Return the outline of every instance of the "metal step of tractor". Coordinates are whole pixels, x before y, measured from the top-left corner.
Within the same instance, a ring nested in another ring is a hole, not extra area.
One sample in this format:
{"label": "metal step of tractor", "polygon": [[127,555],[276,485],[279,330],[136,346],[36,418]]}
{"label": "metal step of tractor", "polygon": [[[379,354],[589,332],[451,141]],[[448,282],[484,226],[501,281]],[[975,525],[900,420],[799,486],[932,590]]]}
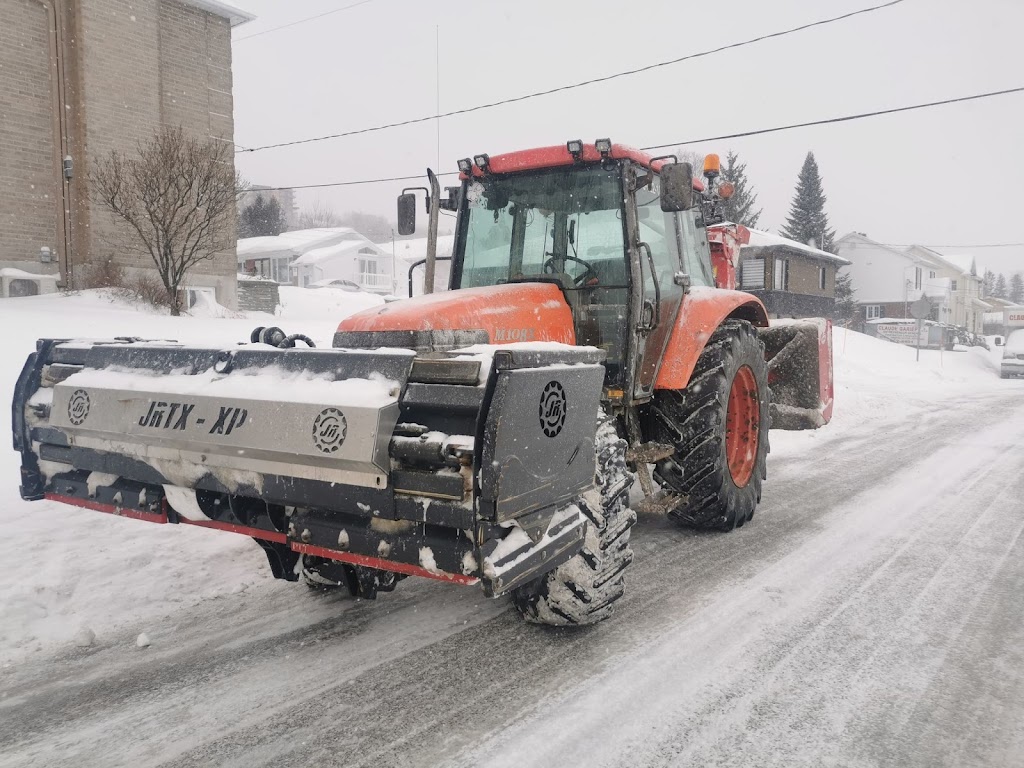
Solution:
{"label": "metal step of tractor", "polygon": [[657,442],[646,442],[627,449],[626,456],[627,462],[634,464],[638,463],[643,464],[652,464],[670,457],[674,455],[675,451],[675,447],[671,445]]}
{"label": "metal step of tractor", "polygon": [[639,502],[633,505],[633,509],[640,513],[667,514],[680,507],[688,501],[688,496],[678,494],[662,490],[648,496]]}

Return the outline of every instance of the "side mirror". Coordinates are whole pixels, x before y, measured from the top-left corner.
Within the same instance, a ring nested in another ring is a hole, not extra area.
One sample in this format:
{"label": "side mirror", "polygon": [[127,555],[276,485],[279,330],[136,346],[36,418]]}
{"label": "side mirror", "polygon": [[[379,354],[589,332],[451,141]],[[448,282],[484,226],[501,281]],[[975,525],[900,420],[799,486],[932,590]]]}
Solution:
{"label": "side mirror", "polygon": [[660,201],[662,212],[675,212],[687,210],[693,206],[693,176],[691,164],[685,163],[665,163],[660,169],[661,191]]}
{"label": "side mirror", "polygon": [[404,193],[397,198],[397,215],[398,233],[404,236],[414,234],[416,229],[416,198],[414,193]]}

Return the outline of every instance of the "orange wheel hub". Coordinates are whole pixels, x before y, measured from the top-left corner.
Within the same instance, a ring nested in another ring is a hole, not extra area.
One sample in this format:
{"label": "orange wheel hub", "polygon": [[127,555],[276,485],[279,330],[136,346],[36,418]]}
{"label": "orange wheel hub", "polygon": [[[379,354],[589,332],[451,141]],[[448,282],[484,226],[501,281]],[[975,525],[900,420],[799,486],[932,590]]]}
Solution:
{"label": "orange wheel hub", "polygon": [[735,486],[744,487],[748,484],[755,467],[758,453],[760,424],[760,407],[757,382],[752,369],[748,366],[741,366],[737,372],[733,380],[728,399],[726,422],[726,455],[730,472]]}

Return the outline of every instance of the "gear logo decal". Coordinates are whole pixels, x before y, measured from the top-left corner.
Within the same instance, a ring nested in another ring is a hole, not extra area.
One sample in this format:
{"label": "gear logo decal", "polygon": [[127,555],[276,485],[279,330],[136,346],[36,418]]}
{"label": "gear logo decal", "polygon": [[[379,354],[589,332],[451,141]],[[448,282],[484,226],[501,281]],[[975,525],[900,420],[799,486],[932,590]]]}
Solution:
{"label": "gear logo decal", "polygon": [[314,421],[312,432],[313,442],[320,451],[329,454],[336,452],[343,445],[347,432],[347,422],[342,411],[336,408],[330,407],[321,411]]}
{"label": "gear logo decal", "polygon": [[548,438],[555,438],[563,429],[567,414],[567,399],[565,391],[561,384],[556,381],[551,381],[545,386],[540,398],[539,415],[541,429]]}
{"label": "gear logo decal", "polygon": [[68,418],[71,424],[75,426],[81,425],[86,419],[89,413],[90,407],[90,398],[85,390],[80,389],[73,392],[68,403]]}

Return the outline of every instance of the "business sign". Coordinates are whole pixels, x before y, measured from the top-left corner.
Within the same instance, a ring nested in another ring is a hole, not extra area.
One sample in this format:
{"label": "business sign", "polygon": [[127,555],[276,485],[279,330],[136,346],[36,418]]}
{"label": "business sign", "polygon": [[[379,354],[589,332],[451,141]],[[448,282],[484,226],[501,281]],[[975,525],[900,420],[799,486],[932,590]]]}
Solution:
{"label": "business sign", "polygon": [[928,345],[928,328],[922,323],[919,331],[917,321],[909,323],[881,323],[875,324],[878,336],[893,342],[907,345],[916,346],[919,342],[923,345]]}
{"label": "business sign", "polygon": [[1008,309],[1004,310],[1006,317],[1005,325],[1009,328],[1024,327],[1024,308],[1017,308],[1013,309]]}

